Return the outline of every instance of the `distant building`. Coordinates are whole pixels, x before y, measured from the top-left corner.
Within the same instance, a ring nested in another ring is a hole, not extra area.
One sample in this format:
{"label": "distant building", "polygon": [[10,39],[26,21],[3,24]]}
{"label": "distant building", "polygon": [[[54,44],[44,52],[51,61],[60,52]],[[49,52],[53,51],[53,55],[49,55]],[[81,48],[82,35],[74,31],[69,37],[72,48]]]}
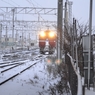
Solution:
{"label": "distant building", "polygon": [[1,42],[0,45],[1,43],[1,48],[6,47],[15,46],[20,47],[24,46],[22,47],[32,46],[36,46],[37,45],[37,41],[36,40],[26,39],[18,38],[20,39],[14,39],[14,43],[13,40],[13,38],[11,37],[7,37],[7,39],[5,35],[1,38]]}

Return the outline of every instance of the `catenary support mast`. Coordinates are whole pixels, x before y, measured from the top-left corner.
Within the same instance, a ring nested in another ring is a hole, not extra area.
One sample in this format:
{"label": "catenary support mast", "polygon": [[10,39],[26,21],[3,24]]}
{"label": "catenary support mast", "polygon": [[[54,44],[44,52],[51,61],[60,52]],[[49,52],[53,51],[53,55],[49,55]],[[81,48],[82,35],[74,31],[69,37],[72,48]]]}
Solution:
{"label": "catenary support mast", "polygon": [[60,59],[62,58],[63,49],[62,42],[62,31],[63,17],[63,0],[58,0],[58,11],[57,24],[57,58]]}

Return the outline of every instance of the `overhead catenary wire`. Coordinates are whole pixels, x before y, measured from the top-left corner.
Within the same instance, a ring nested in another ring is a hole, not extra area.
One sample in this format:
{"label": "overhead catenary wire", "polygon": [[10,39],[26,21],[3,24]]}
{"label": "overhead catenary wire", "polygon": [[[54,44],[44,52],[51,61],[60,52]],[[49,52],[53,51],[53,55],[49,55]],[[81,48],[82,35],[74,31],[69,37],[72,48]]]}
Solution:
{"label": "overhead catenary wire", "polygon": [[42,7],[40,4],[35,1],[37,0],[30,0],[31,2],[34,1],[38,6]]}
{"label": "overhead catenary wire", "polygon": [[[30,0],[30,1],[34,7],[35,5],[34,6],[33,1],[37,4],[39,5],[36,1],[36,0]],[[44,22],[45,20],[45,18],[44,20],[40,14],[39,13],[39,17],[43,19]],[[57,16],[56,14],[54,17]],[[41,4],[40,6],[42,7]],[[37,7],[38,7],[38,6],[37,5]],[[48,20],[47,21],[48,23]],[[50,26],[49,25],[49,27],[50,27]]]}
{"label": "overhead catenary wire", "polygon": [[5,2],[5,3],[14,7],[14,5],[13,5],[8,2],[4,0],[0,0],[3,2]]}
{"label": "overhead catenary wire", "polygon": [[[35,10],[39,17],[38,16],[38,20],[39,22],[40,18],[44,21],[46,20],[41,16],[37,10],[36,11],[35,5],[34,5],[32,0],[26,0],[27,2],[33,6]],[[37,3],[36,0],[35,3]],[[56,16],[56,15],[55,14],[55,16]],[[48,21],[47,20],[47,22],[48,22]]]}
{"label": "overhead catenary wire", "polygon": [[44,22],[45,20],[39,13],[36,9],[34,4],[33,4],[32,0],[26,0],[27,2],[33,6],[35,10],[39,17],[38,20],[38,22],[40,17]]}
{"label": "overhead catenary wire", "polygon": [[12,0],[10,0],[11,2],[18,6],[21,6],[19,5],[15,2]]}
{"label": "overhead catenary wire", "polygon": [[41,17],[43,21],[45,21],[39,13],[40,12],[37,12],[37,11],[34,4],[33,5],[32,1],[26,0],[27,2],[33,6],[36,11],[39,17]]}

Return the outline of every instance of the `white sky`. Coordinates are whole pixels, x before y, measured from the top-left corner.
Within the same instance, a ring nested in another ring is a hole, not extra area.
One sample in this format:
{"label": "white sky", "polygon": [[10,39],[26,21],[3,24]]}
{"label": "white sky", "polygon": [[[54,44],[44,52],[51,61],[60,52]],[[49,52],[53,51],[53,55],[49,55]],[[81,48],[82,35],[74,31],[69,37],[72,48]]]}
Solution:
{"label": "white sky", "polygon": [[[89,21],[89,11],[90,7],[89,9],[90,4],[90,0],[72,0],[73,2],[73,16],[82,22],[86,22]],[[95,15],[95,0],[93,0],[93,16],[92,14],[93,17],[92,18],[93,26],[95,26],[95,17],[94,19]]]}
{"label": "white sky", "polygon": [[[56,7],[57,9],[57,6],[58,0],[0,0],[0,7],[35,7],[33,6],[38,7],[43,7],[52,8],[50,7],[55,8]],[[89,10],[90,0],[69,0],[73,2],[72,11],[73,15],[72,16],[74,17],[82,23],[84,23],[84,24],[89,21]],[[94,8],[95,10],[95,0],[93,0],[93,17],[92,26],[95,26],[95,19],[94,16],[95,18],[95,13]],[[45,20],[46,20],[50,18],[50,20],[57,20],[57,17],[56,16],[48,17],[47,16],[43,18],[45,18]],[[36,18],[34,19],[39,19],[37,17],[39,16],[36,16],[38,15],[34,16],[35,17],[30,19],[34,20],[32,19]],[[64,3],[66,0],[63,0]]]}

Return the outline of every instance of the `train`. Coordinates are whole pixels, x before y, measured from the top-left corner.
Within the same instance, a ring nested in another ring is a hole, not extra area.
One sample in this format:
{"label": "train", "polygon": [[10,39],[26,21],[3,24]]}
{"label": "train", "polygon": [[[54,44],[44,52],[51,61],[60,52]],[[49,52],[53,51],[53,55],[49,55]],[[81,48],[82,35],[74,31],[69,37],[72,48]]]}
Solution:
{"label": "train", "polygon": [[56,43],[57,35],[55,31],[47,30],[43,31],[42,30],[39,34],[39,45],[41,55],[42,54],[46,54],[44,53],[48,52],[48,54],[53,54],[56,48]]}

